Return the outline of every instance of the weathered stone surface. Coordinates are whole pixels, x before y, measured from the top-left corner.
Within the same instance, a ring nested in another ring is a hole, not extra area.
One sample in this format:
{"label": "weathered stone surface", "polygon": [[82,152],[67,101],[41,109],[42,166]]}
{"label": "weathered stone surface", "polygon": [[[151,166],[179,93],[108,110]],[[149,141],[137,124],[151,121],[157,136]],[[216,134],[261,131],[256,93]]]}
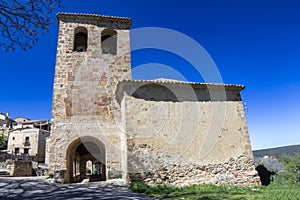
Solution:
{"label": "weathered stone surface", "polygon": [[[77,139],[86,136],[90,137],[89,142],[100,141],[105,145],[105,151],[106,177],[110,175],[122,171],[122,152],[120,147],[125,145],[121,143],[122,132],[115,121],[120,121],[118,112],[119,106],[115,101],[114,92],[117,82],[124,78],[131,79],[129,34],[128,25],[123,24],[124,20],[120,19],[96,17],[91,19],[89,16],[77,16],[59,15],[59,31],[53,94],[52,117],[52,127],[51,136],[47,142],[47,152],[46,163],[48,163],[50,172],[57,170],[67,170],[68,160],[68,147]],[[102,31],[109,28],[114,29],[117,33],[118,40],[117,49],[117,55],[102,54],[101,43],[101,35]],[[88,34],[88,46],[86,52],[78,52],[73,50],[74,40],[74,30],[78,27],[86,27]]]}
{"label": "weathered stone surface", "polygon": [[32,162],[30,161],[14,161],[13,164],[11,172],[12,177],[13,176],[31,176],[32,174]]}
{"label": "weathered stone surface", "polygon": [[[176,164],[166,164],[166,171],[162,172],[154,169],[152,172],[148,172],[138,176],[134,173],[129,173],[129,175],[134,181],[139,180],[143,181],[150,185],[154,185],[163,183],[168,185],[181,186],[189,185],[194,184],[205,184],[228,185],[238,185],[242,186],[251,185],[257,185],[260,181],[256,171],[253,167],[253,162],[249,161],[246,163],[242,163],[240,159],[244,157],[240,157],[236,160],[232,161],[231,160],[232,166],[237,168],[229,168],[225,168],[225,164],[212,164],[205,166],[191,165],[187,166],[183,166],[177,167]],[[244,165],[248,168],[246,169],[242,168],[239,166]],[[235,169],[240,167],[239,171]],[[252,170],[249,174],[248,170]],[[187,170],[188,167],[192,170]]]}

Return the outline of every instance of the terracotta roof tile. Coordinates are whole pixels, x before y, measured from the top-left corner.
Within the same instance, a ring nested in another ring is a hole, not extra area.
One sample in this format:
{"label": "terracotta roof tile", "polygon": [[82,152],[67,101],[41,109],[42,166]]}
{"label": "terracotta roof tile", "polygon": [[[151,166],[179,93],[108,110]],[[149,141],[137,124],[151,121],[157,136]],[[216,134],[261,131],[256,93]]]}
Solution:
{"label": "terracotta roof tile", "polygon": [[70,13],[64,12],[60,12],[56,14],[56,15],[58,19],[60,16],[77,16],[97,18],[110,19],[123,20],[128,21],[131,25],[132,20],[131,18],[125,17],[114,16],[102,15],[94,14],[78,13]]}
{"label": "terracotta roof tile", "polygon": [[196,85],[203,86],[221,86],[228,87],[237,88],[241,90],[245,88],[245,86],[240,84],[231,84],[217,83],[213,83],[195,82],[191,82],[181,81],[169,79],[160,78],[162,79],[148,80],[128,80],[126,79],[119,82],[128,83],[150,83],[167,84],[186,84],[193,85],[198,86]]}

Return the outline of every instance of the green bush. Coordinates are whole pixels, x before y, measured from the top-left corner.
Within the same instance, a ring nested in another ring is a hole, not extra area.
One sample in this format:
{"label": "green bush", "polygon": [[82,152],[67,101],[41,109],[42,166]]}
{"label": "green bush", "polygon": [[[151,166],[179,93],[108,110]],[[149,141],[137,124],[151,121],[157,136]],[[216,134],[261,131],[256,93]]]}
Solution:
{"label": "green bush", "polygon": [[283,159],[285,168],[284,169],[285,173],[283,174],[283,178],[288,182],[292,184],[295,184],[300,185],[300,155],[297,155],[293,157],[287,157]]}
{"label": "green bush", "polygon": [[149,188],[151,187],[149,186],[143,182],[135,182],[133,183],[129,186],[129,188],[130,190],[137,193],[146,193]]}
{"label": "green bush", "polygon": [[53,178],[54,176],[54,174],[53,173],[49,173],[48,178]]}
{"label": "green bush", "polygon": [[7,145],[8,137],[4,135],[0,135],[0,150],[6,150],[7,149]]}

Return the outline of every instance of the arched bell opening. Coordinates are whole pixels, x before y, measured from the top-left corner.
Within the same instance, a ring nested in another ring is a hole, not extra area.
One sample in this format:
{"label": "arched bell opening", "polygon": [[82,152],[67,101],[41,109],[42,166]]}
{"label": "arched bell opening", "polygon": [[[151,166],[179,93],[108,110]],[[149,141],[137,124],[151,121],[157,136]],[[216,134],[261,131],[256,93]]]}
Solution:
{"label": "arched bell opening", "polygon": [[101,44],[102,54],[107,54],[116,55],[117,53],[117,32],[115,30],[111,29],[106,29],[102,31],[101,36]]}
{"label": "arched bell opening", "polygon": [[100,141],[92,137],[85,137],[83,138],[79,138],[72,142],[69,146],[67,150],[67,170],[65,180],[67,183],[78,182],[82,181],[84,179],[89,179],[89,181],[102,181],[106,180],[106,153],[104,144]]}
{"label": "arched bell opening", "polygon": [[88,36],[87,29],[84,27],[77,27],[74,31],[74,46],[73,51],[79,52],[83,52],[87,51],[88,45]]}

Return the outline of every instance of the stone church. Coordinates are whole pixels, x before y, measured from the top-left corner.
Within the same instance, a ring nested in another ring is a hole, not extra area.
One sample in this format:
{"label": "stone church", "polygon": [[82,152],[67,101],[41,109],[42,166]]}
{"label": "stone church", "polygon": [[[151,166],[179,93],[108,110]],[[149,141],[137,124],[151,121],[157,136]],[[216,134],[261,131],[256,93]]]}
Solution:
{"label": "stone church", "polygon": [[50,171],[63,182],[68,183],[81,181],[86,178],[91,181],[122,180],[126,183],[138,180],[142,180],[148,184],[166,184],[180,186],[184,185],[208,183],[215,184],[246,185],[257,184],[259,179],[254,168],[253,157],[240,92],[245,86],[232,84],[214,84],[178,81],[166,79],[148,80],[131,80],[130,31],[132,20],[128,18],[105,16],[90,14],[59,13],[57,16],[59,27],[53,95],[51,136],[47,139],[46,162]]}

